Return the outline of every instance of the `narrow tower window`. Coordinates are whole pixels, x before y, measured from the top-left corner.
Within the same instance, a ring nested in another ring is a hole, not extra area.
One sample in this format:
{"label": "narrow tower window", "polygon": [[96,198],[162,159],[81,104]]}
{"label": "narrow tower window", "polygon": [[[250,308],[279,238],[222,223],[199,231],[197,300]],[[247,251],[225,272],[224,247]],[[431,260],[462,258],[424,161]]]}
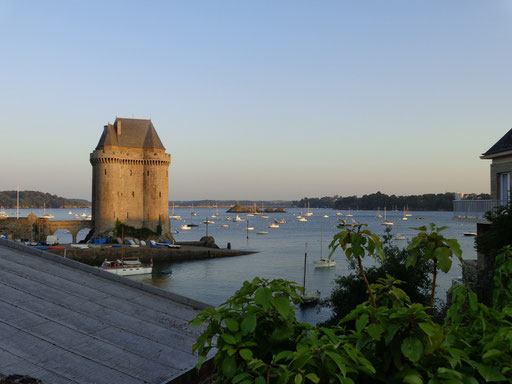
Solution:
{"label": "narrow tower window", "polygon": [[132,191],[132,197],[134,197],[134,191]]}
{"label": "narrow tower window", "polygon": [[126,217],[128,220],[129,216],[128,211],[126,214]]}
{"label": "narrow tower window", "polygon": [[130,176],[132,176],[132,170],[130,170]]}
{"label": "narrow tower window", "polygon": [[149,171],[147,171],[147,176],[149,176]]}
{"label": "narrow tower window", "polygon": [[159,193],[159,197],[162,197],[162,193],[160,191]]}
{"label": "narrow tower window", "polygon": [[105,168],[104,172],[105,176],[107,174],[107,170]]}

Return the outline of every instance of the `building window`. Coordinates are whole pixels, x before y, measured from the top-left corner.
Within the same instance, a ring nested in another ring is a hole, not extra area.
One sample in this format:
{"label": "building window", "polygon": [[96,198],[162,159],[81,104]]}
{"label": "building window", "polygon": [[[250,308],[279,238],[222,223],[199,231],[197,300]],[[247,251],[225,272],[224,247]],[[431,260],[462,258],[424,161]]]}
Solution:
{"label": "building window", "polygon": [[147,176],[149,176],[149,171],[147,171]]}
{"label": "building window", "polygon": [[129,216],[128,211],[126,214],[126,217],[128,220]]}
{"label": "building window", "polygon": [[118,190],[117,195],[119,198],[120,196],[120,192]]}
{"label": "building window", "polygon": [[501,202],[502,205],[507,204],[510,200],[510,173],[500,173],[499,175],[498,173],[499,183],[499,198]]}
{"label": "building window", "polygon": [[162,197],[162,193],[160,191],[159,193],[159,197]]}
{"label": "building window", "polygon": [[114,220],[116,217],[115,210],[113,214]]}
{"label": "building window", "polygon": [[132,176],[132,170],[130,170],[130,176]]}
{"label": "building window", "polygon": [[132,191],[132,197],[134,197],[134,191]]}
{"label": "building window", "polygon": [[105,168],[104,172],[105,176],[107,174],[107,170]]}

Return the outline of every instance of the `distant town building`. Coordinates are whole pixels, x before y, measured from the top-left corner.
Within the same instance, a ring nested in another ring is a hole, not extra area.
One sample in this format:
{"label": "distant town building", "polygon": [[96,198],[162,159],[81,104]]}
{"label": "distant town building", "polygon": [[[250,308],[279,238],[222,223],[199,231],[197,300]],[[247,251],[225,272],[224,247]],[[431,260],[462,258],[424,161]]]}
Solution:
{"label": "distant town building", "polygon": [[461,192],[455,192],[455,196],[454,199],[457,200],[462,200],[464,198],[465,194]]}
{"label": "distant town building", "polygon": [[168,170],[171,160],[171,155],[167,154],[151,121],[144,119],[116,118],[115,123],[106,125],[96,148],[90,155],[90,161],[93,169],[92,176],[92,217],[95,233],[111,230],[115,225],[116,220],[128,225],[138,228],[146,227],[156,232],[160,230],[164,235],[169,233],[168,192]]}

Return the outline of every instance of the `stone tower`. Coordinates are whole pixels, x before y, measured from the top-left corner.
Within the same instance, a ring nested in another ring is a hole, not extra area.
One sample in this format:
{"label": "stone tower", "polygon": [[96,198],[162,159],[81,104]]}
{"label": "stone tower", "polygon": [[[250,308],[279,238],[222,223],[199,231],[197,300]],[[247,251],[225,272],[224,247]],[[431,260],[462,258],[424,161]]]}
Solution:
{"label": "stone tower", "polygon": [[138,228],[145,227],[157,232],[160,227],[163,235],[170,235],[168,203],[168,170],[171,159],[171,155],[166,153],[151,120],[120,118],[116,118],[115,123],[106,125],[96,148],[90,155],[90,161],[93,169],[92,186],[92,219],[94,223],[94,233],[99,233],[110,230],[114,227],[116,220],[128,225]]}

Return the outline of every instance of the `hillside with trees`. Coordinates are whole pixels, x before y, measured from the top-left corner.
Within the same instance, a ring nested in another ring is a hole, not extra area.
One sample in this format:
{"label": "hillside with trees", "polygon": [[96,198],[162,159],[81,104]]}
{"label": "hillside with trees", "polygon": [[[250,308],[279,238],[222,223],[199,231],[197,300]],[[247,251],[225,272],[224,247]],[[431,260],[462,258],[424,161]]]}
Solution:
{"label": "hillside with trees", "polygon": [[[344,197],[340,196],[316,198],[304,198],[299,201],[294,201],[294,207],[303,207],[308,206],[312,208],[352,209],[369,210],[375,210],[380,207],[381,209],[385,207],[398,209],[400,210],[407,206],[409,210],[418,211],[451,211],[453,208],[453,201],[455,198],[455,193],[450,192],[444,193],[401,196],[384,194],[379,191],[375,193],[361,196],[363,197],[351,196]],[[471,194],[464,198],[476,199],[490,199],[490,195],[486,194]]]}
{"label": "hillside with trees", "polygon": [[[41,208],[45,205],[48,208],[73,208],[88,207],[91,203],[86,200],[80,199],[68,199],[47,193],[36,191],[19,191],[20,204],[20,208]],[[17,191],[0,191],[0,205],[4,208],[16,208],[17,204]]]}

